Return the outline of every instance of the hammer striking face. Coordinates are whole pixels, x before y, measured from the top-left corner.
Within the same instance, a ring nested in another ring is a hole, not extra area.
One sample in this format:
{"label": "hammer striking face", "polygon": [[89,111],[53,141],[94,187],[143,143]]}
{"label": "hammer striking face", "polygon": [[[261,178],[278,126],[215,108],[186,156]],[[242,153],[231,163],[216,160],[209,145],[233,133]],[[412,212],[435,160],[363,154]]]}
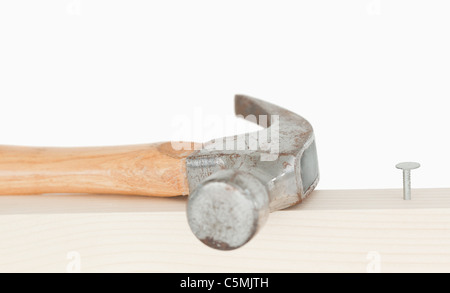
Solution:
{"label": "hammer striking face", "polygon": [[[192,231],[202,242],[214,248],[225,250],[238,248],[248,242],[262,226],[268,217],[269,212],[289,207],[302,201],[317,185],[319,178],[318,164],[314,134],[310,123],[303,118],[289,111],[269,103],[245,96],[237,95],[235,99],[236,114],[251,118],[258,123],[264,119],[268,127],[260,131],[211,141],[204,144],[202,149],[191,154],[186,160],[187,172],[190,194],[188,201],[187,212],[188,221]],[[216,143],[226,141],[225,145],[235,147],[223,149],[223,143]]]}
{"label": "hammer striking face", "polygon": [[218,139],[202,144],[201,150],[177,150],[171,142],[140,145],[97,147],[40,147],[0,146],[0,194],[83,193],[166,196],[188,195],[187,216],[192,232],[204,243],[214,248],[226,250],[238,248],[250,240],[267,219],[269,212],[288,207],[300,202],[314,189],[318,182],[319,176],[315,142],[312,127],[305,119],[291,112],[271,104],[245,96],[235,96],[236,113],[267,128],[257,132]]}

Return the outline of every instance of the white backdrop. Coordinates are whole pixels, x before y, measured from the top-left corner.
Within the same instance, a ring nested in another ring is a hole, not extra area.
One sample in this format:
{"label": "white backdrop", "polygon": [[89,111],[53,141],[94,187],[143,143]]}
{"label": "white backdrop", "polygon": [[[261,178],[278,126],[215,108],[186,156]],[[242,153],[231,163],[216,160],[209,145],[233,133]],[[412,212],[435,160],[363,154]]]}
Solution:
{"label": "white backdrop", "polygon": [[[318,189],[365,188],[402,188],[401,172],[394,167],[399,161],[419,161],[423,166],[413,172],[413,187],[450,187],[448,170],[445,166],[450,164],[449,114],[450,80],[450,2],[445,0],[422,1],[406,0],[281,1],[243,0],[211,1],[186,0],[144,1],[82,0],[24,1],[0,1],[0,144],[67,146],[131,144],[170,140],[179,137],[198,141],[233,133],[232,127],[212,127],[211,115],[222,120],[233,114],[233,95],[243,93],[278,104],[307,118],[315,128],[321,175]],[[178,124],[181,115],[201,120],[188,126]]]}

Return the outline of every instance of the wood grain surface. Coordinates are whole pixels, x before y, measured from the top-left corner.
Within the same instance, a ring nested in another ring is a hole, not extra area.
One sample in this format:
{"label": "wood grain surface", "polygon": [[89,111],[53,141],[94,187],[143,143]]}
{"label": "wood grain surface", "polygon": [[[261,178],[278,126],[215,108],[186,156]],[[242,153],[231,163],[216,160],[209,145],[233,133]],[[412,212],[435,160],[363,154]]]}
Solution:
{"label": "wood grain surface", "polygon": [[450,189],[412,189],[412,201],[403,201],[401,189],[391,190],[317,190],[300,205],[270,214],[269,220],[256,237],[242,248],[232,251],[217,251],[205,246],[192,235],[187,224],[185,211],[186,197],[163,198],[138,196],[68,194],[33,196],[0,196],[0,272],[370,272],[450,272]]}
{"label": "wood grain surface", "polygon": [[186,174],[185,159],[193,151],[176,151],[171,147],[171,143],[154,143],[156,144],[109,147],[57,148],[6,146],[0,146],[0,194],[31,194],[54,193],[79,193],[124,194],[162,196],[186,195],[189,193]]}

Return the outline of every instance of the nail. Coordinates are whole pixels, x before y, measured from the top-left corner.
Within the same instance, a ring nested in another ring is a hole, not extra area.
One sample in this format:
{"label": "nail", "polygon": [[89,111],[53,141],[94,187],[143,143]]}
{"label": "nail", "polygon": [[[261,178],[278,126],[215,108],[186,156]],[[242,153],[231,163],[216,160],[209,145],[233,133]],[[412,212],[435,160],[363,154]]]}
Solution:
{"label": "nail", "polygon": [[402,169],[403,171],[403,199],[406,200],[411,200],[411,187],[410,170],[419,168],[421,164],[414,162],[401,162],[403,163],[398,163],[395,168]]}

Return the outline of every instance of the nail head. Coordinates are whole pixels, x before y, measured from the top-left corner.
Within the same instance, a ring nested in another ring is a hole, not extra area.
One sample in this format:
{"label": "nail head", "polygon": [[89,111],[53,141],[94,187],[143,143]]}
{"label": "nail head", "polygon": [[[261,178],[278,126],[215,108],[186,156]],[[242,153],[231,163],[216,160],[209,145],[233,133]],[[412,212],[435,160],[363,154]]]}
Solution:
{"label": "nail head", "polygon": [[416,162],[401,162],[403,163],[398,163],[396,166],[396,168],[404,170],[409,170],[416,169],[420,167],[420,164]]}

